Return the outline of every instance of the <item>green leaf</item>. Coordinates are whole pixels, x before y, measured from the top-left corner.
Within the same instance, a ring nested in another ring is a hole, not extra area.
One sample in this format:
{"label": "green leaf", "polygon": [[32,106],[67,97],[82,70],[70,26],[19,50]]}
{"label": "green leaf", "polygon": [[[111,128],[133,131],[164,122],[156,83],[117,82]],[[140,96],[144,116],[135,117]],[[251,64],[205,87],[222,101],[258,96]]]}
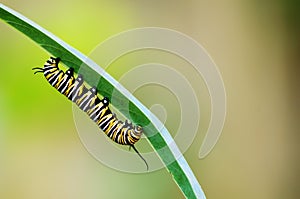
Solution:
{"label": "green leaf", "polygon": [[[15,11],[1,4],[0,5],[0,18],[27,36],[55,57],[60,57],[66,66],[74,68],[75,72],[78,72],[80,67],[80,73],[85,77],[85,81],[90,85],[97,85],[97,89],[100,94],[109,98],[113,95],[114,99],[111,104],[127,117],[132,118],[133,122],[144,127],[144,131],[150,143],[166,166],[166,167],[183,193],[188,198],[206,198],[204,193],[201,188],[191,169],[176,145],[167,129],[164,127],[158,130],[157,126],[162,126],[159,120],[130,93],[100,67],[87,57],[54,35]],[[125,104],[129,105],[129,111],[123,108]],[[168,145],[167,143],[173,143]]]}

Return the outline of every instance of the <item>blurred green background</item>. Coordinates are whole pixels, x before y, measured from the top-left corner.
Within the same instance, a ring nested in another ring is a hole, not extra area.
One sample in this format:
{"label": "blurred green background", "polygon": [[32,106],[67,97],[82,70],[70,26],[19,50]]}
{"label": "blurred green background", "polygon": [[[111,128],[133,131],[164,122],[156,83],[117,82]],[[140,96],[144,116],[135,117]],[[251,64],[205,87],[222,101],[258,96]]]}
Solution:
{"label": "blurred green background", "polygon": [[[299,5],[298,1],[287,0],[261,1],[133,1],[98,1],[94,0],[80,1],[37,1],[3,0],[2,3],[18,11],[87,55],[98,44],[110,36],[129,29],[148,26],[155,26],[174,29],[190,36],[204,46],[217,64],[224,80],[227,94],[227,117],[223,132],[213,151],[203,160],[198,160],[198,152],[204,135],[198,135],[185,156],[204,190],[208,198],[250,199],[255,198],[271,199],[278,198],[300,198],[299,185],[300,164],[299,153],[299,54],[300,50]],[[41,76],[34,76],[30,68],[42,65],[49,55],[27,38],[1,21],[0,26],[1,37],[0,42],[1,67],[0,78],[0,198],[73,198],[184,198],[167,171],[162,170],[146,174],[127,174],[110,169],[96,161],[85,149],[81,143],[74,124],[71,104],[51,88]],[[114,67],[107,71],[114,77],[119,78],[118,68]],[[130,60],[124,60],[124,65],[130,66]],[[206,114],[204,120],[209,121],[209,114]],[[121,60],[115,64],[123,64]]]}

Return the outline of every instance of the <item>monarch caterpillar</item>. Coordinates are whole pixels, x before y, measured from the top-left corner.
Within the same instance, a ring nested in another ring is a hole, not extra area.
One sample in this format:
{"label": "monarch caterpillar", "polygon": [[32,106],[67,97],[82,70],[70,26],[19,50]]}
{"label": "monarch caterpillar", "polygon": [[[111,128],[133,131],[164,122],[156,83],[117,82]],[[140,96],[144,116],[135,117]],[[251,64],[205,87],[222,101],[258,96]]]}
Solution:
{"label": "monarch caterpillar", "polygon": [[123,122],[117,119],[116,115],[109,110],[109,99],[105,96],[101,101],[97,95],[97,91],[95,87],[88,89],[83,83],[84,81],[82,75],[79,74],[76,79],[74,76],[74,70],[72,67],[65,72],[59,69],[58,64],[60,62],[60,58],[56,58],[50,57],[45,63],[43,68],[37,67],[32,69],[35,70],[34,74],[39,73],[43,73],[47,81],[56,89],[62,94],[66,96],[70,100],[75,103],[82,110],[87,113],[90,118],[97,124],[99,128],[103,130],[105,134],[115,142],[122,145],[128,145],[134,149],[134,150],[140,157],[145,163],[148,171],[148,165],[146,161],[138,151],[134,145],[141,137],[143,131],[142,127],[137,125],[135,127],[130,121],[126,120]]}

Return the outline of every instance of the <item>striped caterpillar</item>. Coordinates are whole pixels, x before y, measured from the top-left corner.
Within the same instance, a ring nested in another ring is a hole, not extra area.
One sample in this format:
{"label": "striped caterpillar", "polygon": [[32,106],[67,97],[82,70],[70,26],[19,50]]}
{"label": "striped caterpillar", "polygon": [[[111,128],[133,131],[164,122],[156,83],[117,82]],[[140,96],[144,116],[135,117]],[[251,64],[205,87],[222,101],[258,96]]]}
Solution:
{"label": "striped caterpillar", "polygon": [[99,128],[103,130],[106,135],[115,142],[122,145],[128,145],[134,149],[134,150],[140,157],[145,163],[148,171],[148,165],[146,161],[138,151],[134,145],[141,137],[143,131],[142,127],[137,125],[133,125],[130,121],[126,120],[123,122],[117,119],[116,115],[109,110],[109,99],[105,96],[101,101],[97,95],[97,91],[95,87],[88,89],[84,84],[83,76],[79,74],[76,79],[74,76],[74,70],[75,69],[71,68],[64,72],[58,68],[58,63],[60,62],[60,58],[56,58],[50,57],[45,63],[43,68],[37,67],[32,69],[35,70],[34,74],[39,73],[43,73],[47,81],[56,89],[74,103],[82,110],[97,124]]}

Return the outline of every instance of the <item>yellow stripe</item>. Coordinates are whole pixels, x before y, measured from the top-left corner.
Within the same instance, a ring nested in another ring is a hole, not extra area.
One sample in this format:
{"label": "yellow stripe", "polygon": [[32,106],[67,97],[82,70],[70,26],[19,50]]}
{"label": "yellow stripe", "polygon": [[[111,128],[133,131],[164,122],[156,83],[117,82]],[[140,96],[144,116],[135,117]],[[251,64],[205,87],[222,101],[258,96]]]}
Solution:
{"label": "yellow stripe", "polygon": [[[109,125],[106,131],[106,133],[107,135],[114,124],[115,120],[115,118],[109,120]],[[110,115],[111,115],[111,114],[110,113]]]}
{"label": "yellow stripe", "polygon": [[58,80],[56,84],[53,86],[57,89],[58,88],[65,76],[64,77],[63,73],[59,73],[61,74],[57,77]]}
{"label": "yellow stripe", "polygon": [[98,126],[104,119],[105,118],[107,117],[103,117],[105,114],[108,108],[109,107],[105,107],[105,108],[101,110],[100,115],[100,120],[97,121]]}
{"label": "yellow stripe", "polygon": [[[65,91],[65,95],[68,95],[71,90],[75,85],[74,84],[71,84],[71,81],[70,81],[70,84],[68,86],[67,90]],[[71,85],[70,85],[71,84]]]}

